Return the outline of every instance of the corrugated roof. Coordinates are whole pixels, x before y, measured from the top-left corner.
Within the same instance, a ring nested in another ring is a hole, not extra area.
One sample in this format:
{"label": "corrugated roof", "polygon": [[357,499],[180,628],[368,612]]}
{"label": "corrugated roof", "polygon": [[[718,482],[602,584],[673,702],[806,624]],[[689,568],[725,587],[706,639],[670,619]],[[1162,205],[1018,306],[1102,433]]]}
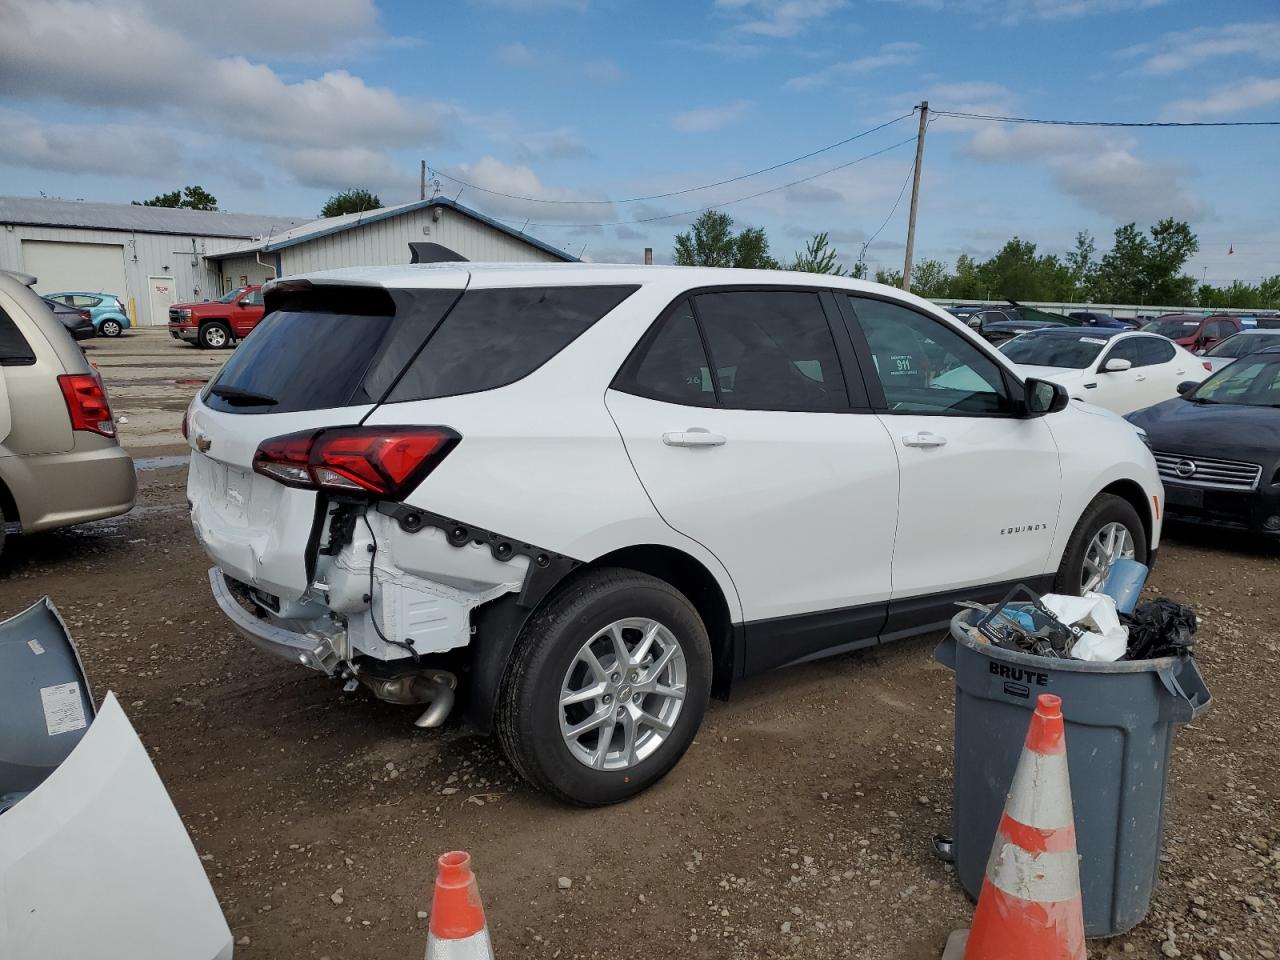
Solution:
{"label": "corrugated roof", "polygon": [[450,209],[540,249],[567,262],[577,261],[576,257],[541,240],[443,197],[429,199],[312,221],[252,242],[206,255],[210,259],[221,259],[248,254],[275,251],[365,225],[427,208],[438,207]]}
{"label": "corrugated roof", "polygon": [[292,229],[308,222],[306,218],[297,217],[243,214],[98,202],[16,197],[0,197],[0,223],[213,237],[256,238]]}

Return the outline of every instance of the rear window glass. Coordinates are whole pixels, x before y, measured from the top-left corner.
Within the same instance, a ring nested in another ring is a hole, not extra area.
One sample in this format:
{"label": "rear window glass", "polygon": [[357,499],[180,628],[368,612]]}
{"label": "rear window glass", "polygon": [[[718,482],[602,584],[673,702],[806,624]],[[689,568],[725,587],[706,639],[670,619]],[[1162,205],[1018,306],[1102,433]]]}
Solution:
{"label": "rear window glass", "polygon": [[539,368],[635,291],[637,285],[617,286],[531,287],[467,291],[428,341],[386,399],[392,403],[459,395],[492,389],[515,382]]}
{"label": "rear window glass", "polygon": [[0,365],[12,366],[17,365],[30,365],[35,363],[35,356],[26,340],[12,319],[4,311],[0,309]]}

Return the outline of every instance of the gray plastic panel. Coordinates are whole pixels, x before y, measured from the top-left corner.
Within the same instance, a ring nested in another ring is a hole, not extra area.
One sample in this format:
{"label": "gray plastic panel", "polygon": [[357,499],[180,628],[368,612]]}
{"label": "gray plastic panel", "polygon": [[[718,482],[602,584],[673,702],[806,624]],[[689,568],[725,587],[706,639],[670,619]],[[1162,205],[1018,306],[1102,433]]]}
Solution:
{"label": "gray plastic panel", "polygon": [[78,653],[62,620],[52,602],[47,597],[0,624],[0,812],[7,809],[40,784],[67,757],[83,737],[95,714],[89,686]]}

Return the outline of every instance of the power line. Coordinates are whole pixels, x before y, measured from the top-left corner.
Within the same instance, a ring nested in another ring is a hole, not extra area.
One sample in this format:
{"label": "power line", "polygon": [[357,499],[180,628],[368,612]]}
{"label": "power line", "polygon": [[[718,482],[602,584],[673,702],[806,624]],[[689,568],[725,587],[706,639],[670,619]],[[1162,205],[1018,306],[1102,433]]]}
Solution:
{"label": "power line", "polygon": [[850,143],[886,128],[914,115],[916,107],[910,112],[872,128],[802,155],[753,171],[715,182],[654,195],[615,199],[587,200],[568,200],[541,198],[510,194],[482,187],[434,167],[433,172],[465,187],[503,198],[528,202],[565,205],[619,204],[666,199],[737,182],[779,169],[806,160]]}
{"label": "power line", "polygon": [[1152,121],[1138,122],[1087,121],[986,115],[957,111],[935,110],[933,115],[993,122],[1088,127],[1151,128],[1239,127],[1263,127],[1280,126],[1280,121],[1156,122]]}
{"label": "power line", "polygon": [[913,136],[881,149],[811,175],[741,197],[683,211],[642,218],[594,223],[564,222],[554,223],[525,221],[518,218],[491,217],[502,222],[515,224],[519,223],[526,227],[563,228],[596,227],[616,226],[654,222],[678,218],[744,202],[820,178],[891,151],[917,140]]}

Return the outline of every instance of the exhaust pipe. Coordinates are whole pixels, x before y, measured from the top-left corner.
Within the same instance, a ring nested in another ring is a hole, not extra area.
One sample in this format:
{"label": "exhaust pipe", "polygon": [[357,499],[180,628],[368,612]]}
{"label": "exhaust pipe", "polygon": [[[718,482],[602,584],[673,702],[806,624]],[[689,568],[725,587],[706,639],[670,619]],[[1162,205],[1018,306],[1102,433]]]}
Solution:
{"label": "exhaust pipe", "polygon": [[446,719],[454,706],[457,681],[455,674],[442,670],[409,670],[390,676],[381,676],[365,672],[358,673],[358,678],[375,696],[384,701],[402,705],[415,705],[426,704],[427,708],[415,721],[415,726],[422,728],[432,728],[440,726]]}
{"label": "exhaust pipe", "polygon": [[[414,692],[423,697],[423,701],[429,704],[427,708],[414,722],[415,727],[426,729],[438,727],[445,721],[452,709],[455,701],[455,693],[452,685],[438,677],[432,678],[421,677],[413,684]],[[457,680],[449,675],[455,684]]]}

